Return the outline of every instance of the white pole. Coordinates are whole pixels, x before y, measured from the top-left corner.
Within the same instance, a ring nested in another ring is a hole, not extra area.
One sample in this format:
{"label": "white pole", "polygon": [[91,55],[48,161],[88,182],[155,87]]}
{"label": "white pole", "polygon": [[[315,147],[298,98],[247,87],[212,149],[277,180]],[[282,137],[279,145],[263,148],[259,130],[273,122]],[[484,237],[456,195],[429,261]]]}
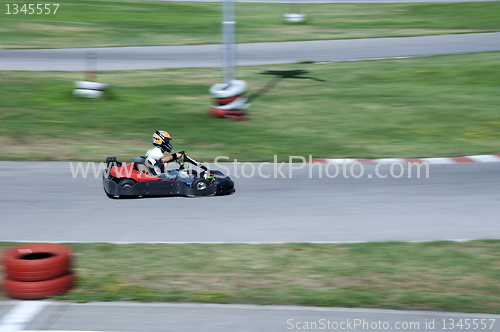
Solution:
{"label": "white pole", "polygon": [[234,78],[235,47],[234,43],[235,41],[234,34],[235,36],[235,24],[236,24],[234,16],[234,4],[233,0],[224,0],[223,7],[223,51],[224,73],[224,83],[229,84]]}

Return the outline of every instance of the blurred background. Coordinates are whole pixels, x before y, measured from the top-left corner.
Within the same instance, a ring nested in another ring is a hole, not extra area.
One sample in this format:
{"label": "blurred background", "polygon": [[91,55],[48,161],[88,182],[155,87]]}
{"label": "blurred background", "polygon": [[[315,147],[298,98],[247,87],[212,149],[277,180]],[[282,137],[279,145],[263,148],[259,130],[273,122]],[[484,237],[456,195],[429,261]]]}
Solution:
{"label": "blurred background", "polygon": [[[212,161],[217,155],[226,155],[241,161],[270,161],[276,153],[286,162],[288,155],[347,158],[415,157],[450,156],[498,153],[500,121],[498,115],[498,53],[487,53],[357,62],[317,62],[314,49],[297,63],[237,67],[236,77],[248,83],[250,121],[234,123],[214,118],[206,111],[213,101],[207,89],[223,80],[221,68],[175,68],[152,70],[110,70],[99,54],[102,47],[218,44],[222,42],[222,4],[215,2],[128,1],[62,1],[55,13],[47,14],[5,14],[8,5],[13,13],[13,4],[2,0],[2,58],[13,57],[4,50],[18,49],[97,48],[83,49],[73,56],[77,72],[43,71],[43,63],[56,65],[65,61],[63,53],[45,53],[43,60],[28,58],[26,65],[40,64],[38,72],[2,71],[1,131],[0,152],[3,159],[20,160],[84,160],[101,161],[112,152],[126,159],[146,151],[153,131],[166,130],[172,135],[174,147],[187,151],[200,161]],[[498,31],[498,1],[483,2],[433,3],[305,3],[292,5],[285,3],[237,3],[236,8],[236,42],[243,43],[460,34]],[[72,97],[73,81],[93,80],[110,85],[108,93],[96,102]],[[134,55],[134,48],[115,60],[129,59],[139,67],[149,61]],[[296,23],[288,23],[283,15],[292,11],[301,11],[306,20]],[[202,53],[186,67],[204,67]],[[349,55],[356,60],[364,49],[352,48]],[[324,51],[334,56],[343,46]],[[386,46],[373,44],[364,48],[376,50]],[[217,60],[222,67],[222,51],[216,51]],[[177,58],[165,50],[166,61]],[[85,75],[82,71],[96,71],[97,75]],[[237,64],[245,54],[237,54]]]}

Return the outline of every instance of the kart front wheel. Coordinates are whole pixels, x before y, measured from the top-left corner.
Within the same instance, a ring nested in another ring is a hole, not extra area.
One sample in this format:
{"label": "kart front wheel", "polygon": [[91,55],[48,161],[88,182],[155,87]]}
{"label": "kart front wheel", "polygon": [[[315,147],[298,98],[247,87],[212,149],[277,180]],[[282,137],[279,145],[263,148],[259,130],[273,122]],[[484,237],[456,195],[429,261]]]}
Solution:
{"label": "kart front wheel", "polygon": [[208,181],[202,178],[198,178],[200,179],[197,179],[193,182],[192,187],[193,188],[197,190],[205,190],[209,185]]}
{"label": "kart front wheel", "polygon": [[119,181],[118,184],[120,186],[123,188],[131,188],[136,182],[134,180],[130,179],[123,179]]}

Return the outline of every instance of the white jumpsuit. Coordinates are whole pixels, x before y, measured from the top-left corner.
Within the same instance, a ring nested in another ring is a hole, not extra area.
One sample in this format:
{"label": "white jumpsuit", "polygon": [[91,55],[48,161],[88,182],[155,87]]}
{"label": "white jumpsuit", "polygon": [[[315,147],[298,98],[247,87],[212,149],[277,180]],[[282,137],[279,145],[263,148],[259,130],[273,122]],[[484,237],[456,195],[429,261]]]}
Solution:
{"label": "white jumpsuit", "polygon": [[194,179],[187,176],[183,176],[183,174],[180,174],[178,170],[168,170],[164,173],[160,173],[159,167],[161,164],[161,160],[164,156],[163,152],[160,148],[155,146],[147,151],[145,156],[147,165],[152,167],[155,174],[163,179],[170,180],[178,180],[186,183],[190,186],[194,180]]}

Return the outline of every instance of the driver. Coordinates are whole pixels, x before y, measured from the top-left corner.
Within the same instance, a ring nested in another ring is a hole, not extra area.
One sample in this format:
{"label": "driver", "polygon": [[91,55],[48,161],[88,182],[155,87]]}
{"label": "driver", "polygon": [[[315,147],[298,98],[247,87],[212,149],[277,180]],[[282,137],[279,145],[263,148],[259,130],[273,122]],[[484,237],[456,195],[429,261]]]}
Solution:
{"label": "driver", "polygon": [[172,138],[168,132],[159,130],[153,134],[152,141],[153,147],[146,152],[146,163],[150,168],[153,174],[165,180],[178,180],[184,182],[190,186],[194,179],[176,170],[164,170],[164,164],[178,159],[185,155],[183,151],[164,156],[165,151],[169,153],[172,151],[172,145],[169,143]]}

